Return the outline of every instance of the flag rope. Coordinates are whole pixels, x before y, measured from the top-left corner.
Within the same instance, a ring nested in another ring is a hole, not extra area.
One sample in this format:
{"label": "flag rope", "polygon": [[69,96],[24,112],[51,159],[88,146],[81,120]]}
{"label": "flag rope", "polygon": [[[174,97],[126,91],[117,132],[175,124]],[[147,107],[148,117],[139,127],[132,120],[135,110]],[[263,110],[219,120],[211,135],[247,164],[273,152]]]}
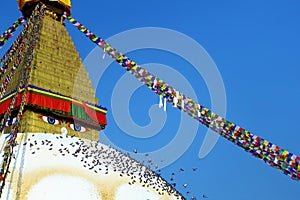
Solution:
{"label": "flag rope", "polygon": [[23,16],[22,16],[16,20],[0,37],[0,50],[6,42],[12,37],[14,32],[18,29],[18,27],[22,25],[24,22],[25,21]]}
{"label": "flag rope", "polygon": [[28,23],[29,31],[28,37],[22,41],[28,45],[25,45],[22,53],[26,58],[23,63],[20,63],[23,70],[22,74],[22,78],[17,89],[17,91],[8,109],[7,113],[4,117],[6,116],[8,118],[11,114],[11,113],[14,108],[14,103],[17,97],[23,88],[24,88],[22,96],[22,101],[18,111],[16,121],[13,125],[12,129],[10,133],[7,137],[8,139],[3,149],[3,160],[1,164],[0,171],[0,198],[1,198],[7,175],[9,171],[9,167],[12,159],[13,152],[13,148],[17,145],[16,142],[17,134],[19,130],[20,122],[22,118],[25,105],[26,101],[27,88],[29,81],[30,74],[32,67],[32,63],[34,56],[34,51],[38,37],[42,22],[42,19],[44,15],[44,5],[38,4],[32,14]]}
{"label": "flag rope", "polygon": [[105,53],[115,60],[120,65],[146,86],[157,94],[166,99],[166,101],[172,103],[174,107],[176,107],[184,112],[204,125],[208,127],[228,140],[239,146],[256,157],[263,160],[267,164],[280,170],[285,174],[289,176],[294,180],[300,180],[300,157],[262,138],[257,136],[252,133],[212,112],[212,111],[194,101],[188,97],[146,70],[111,46],[102,39],[93,33],[83,25],[65,12],[64,17],[94,43],[103,49]]}

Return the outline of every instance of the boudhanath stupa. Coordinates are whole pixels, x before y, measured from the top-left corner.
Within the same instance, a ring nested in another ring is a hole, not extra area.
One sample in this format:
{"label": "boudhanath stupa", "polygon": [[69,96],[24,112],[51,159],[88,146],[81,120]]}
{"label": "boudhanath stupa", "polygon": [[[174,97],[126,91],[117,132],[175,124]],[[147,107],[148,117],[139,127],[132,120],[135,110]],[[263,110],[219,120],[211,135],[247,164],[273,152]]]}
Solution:
{"label": "boudhanath stupa", "polygon": [[10,200],[42,200],[52,199],[93,200],[160,200],[166,200],[185,199],[174,187],[153,171],[128,155],[108,146],[99,143],[99,132],[105,128],[107,110],[98,104],[91,81],[73,42],[64,25],[64,13],[71,13],[71,0],[18,0],[19,8],[25,18],[18,21],[25,24],[21,33],[1,60],[4,64],[6,70],[1,70],[0,82],[4,83],[1,87],[0,109],[1,131],[0,143],[1,153],[1,177],[1,199]]}
{"label": "boudhanath stupa", "polygon": [[107,109],[99,105],[91,81],[73,42],[65,28],[65,22],[69,22],[91,41],[101,48],[124,69],[160,97],[160,106],[165,108],[167,102],[221,136],[270,166],[277,169],[294,180],[300,180],[300,157],[252,133],[236,124],[231,122],[190,98],[150,72],[114,48],[101,38],[96,35],[71,16],[71,0],[18,0],[19,9],[22,13],[22,17],[15,21],[0,37],[0,48],[10,39],[18,27],[25,25],[20,34],[0,59],[0,200],[25,199],[53,199],[142,200],[165,200],[186,199],[174,188],[175,183],[170,184],[159,175],[142,163],[115,149],[98,142],[100,133],[107,125]]}

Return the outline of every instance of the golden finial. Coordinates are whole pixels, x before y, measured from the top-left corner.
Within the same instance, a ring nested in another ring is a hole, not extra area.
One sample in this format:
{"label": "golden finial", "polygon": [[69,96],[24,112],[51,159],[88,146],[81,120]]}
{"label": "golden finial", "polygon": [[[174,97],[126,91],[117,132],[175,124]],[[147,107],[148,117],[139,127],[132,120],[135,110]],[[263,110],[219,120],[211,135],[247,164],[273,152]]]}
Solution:
{"label": "golden finial", "polygon": [[47,7],[50,10],[60,16],[65,12],[70,13],[71,7],[71,0],[17,0],[20,12],[21,10],[23,14],[26,17],[30,16],[31,13],[36,4],[40,2],[44,3]]}

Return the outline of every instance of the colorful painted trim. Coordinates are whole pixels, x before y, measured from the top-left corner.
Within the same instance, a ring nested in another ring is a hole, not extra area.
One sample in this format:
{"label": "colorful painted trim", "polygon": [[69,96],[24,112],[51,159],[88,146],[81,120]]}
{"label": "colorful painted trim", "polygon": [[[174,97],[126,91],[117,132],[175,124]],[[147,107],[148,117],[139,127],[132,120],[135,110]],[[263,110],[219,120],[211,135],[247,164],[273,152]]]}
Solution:
{"label": "colorful painted trim", "polygon": [[300,157],[281,148],[267,141],[232,123],[214,113],[207,108],[197,103],[188,97],[146,70],[111,46],[102,39],[93,33],[83,25],[70,16],[65,13],[64,17],[76,27],[81,32],[93,42],[104,50],[109,56],[146,86],[157,94],[164,98],[176,107],[222,136],[232,142],[239,146],[256,157],[261,159],[271,166],[275,167],[283,172],[295,180],[300,180]]}
{"label": "colorful painted trim", "polygon": [[[50,91],[52,90],[48,90],[32,85],[28,85],[28,91],[30,91],[41,94],[48,95],[52,97],[57,97],[55,98],[63,99],[69,101],[71,101],[77,103],[82,104],[82,101],[80,101],[76,99],[69,96],[64,95],[56,92]],[[107,109],[106,108],[99,105],[94,104],[87,102],[84,103],[88,105],[87,106],[94,110],[102,113],[105,114],[107,113]]]}
{"label": "colorful painted trim", "polygon": [[[102,125],[102,126],[107,124],[106,117],[107,109],[103,107],[86,102],[80,101],[70,97],[48,90],[32,85],[28,85],[27,89],[28,95],[27,93],[26,105],[32,107],[36,107],[42,109],[46,109],[51,112],[65,116],[72,119],[72,115],[76,119],[85,121],[91,125],[96,125],[95,123]],[[10,105],[12,97],[16,94],[16,89],[3,97],[0,101],[0,115],[6,112],[8,106]],[[21,98],[20,96],[16,101],[14,106],[16,107],[20,104]],[[21,93],[24,89],[24,86],[20,91]]]}

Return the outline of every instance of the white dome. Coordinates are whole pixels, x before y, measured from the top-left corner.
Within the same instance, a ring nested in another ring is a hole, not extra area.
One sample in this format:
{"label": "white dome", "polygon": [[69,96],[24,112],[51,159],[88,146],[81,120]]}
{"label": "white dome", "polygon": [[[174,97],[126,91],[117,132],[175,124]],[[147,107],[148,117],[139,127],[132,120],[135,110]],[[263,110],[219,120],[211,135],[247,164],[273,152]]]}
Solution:
{"label": "white dome", "polygon": [[[28,199],[32,200],[41,199],[45,200],[50,199],[71,199],[100,200],[113,199],[120,200],[129,199],[133,200],[146,199],[152,200],[161,199],[167,200],[180,199],[184,199],[175,189],[158,175],[138,162],[126,155],[110,147],[93,141],[87,140],[55,134],[47,134],[43,133],[33,134],[27,133],[25,134],[19,134],[17,139],[18,144],[14,149],[14,158],[10,165],[10,172],[6,180],[6,184],[1,199],[9,200],[18,199]],[[3,150],[6,135],[1,135],[0,140],[0,146]]]}

